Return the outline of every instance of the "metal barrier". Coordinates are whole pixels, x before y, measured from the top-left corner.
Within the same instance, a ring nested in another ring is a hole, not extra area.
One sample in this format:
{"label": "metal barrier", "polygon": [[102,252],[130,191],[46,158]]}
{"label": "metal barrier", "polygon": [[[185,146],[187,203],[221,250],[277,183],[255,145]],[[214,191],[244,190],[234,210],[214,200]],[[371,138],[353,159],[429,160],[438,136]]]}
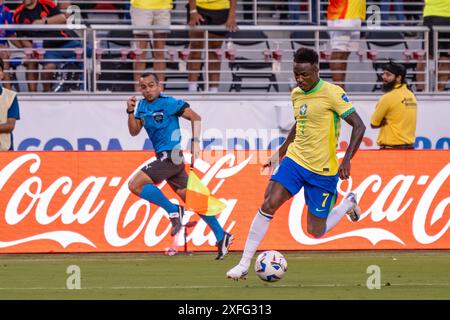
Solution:
{"label": "metal barrier", "polygon": [[450,26],[437,26],[433,28],[433,63],[434,61],[433,69],[435,70],[434,75],[434,84],[435,82],[434,90],[440,91],[444,91],[450,89],[449,83],[450,73]]}
{"label": "metal barrier", "polygon": [[[190,29],[185,26],[173,26],[166,30],[155,27],[147,27],[145,31],[164,31],[170,33],[167,40],[169,45],[164,48],[139,48],[131,31],[145,30],[128,26],[92,25],[95,53],[93,66],[95,75],[92,91],[111,90],[115,82],[106,74],[127,74],[121,81],[123,85],[137,84],[136,71],[130,67],[143,62],[147,71],[155,71],[151,64],[164,63],[172,69],[166,68],[164,78],[167,86],[175,90],[187,90],[188,80],[196,73],[203,75],[197,82],[202,91],[211,92],[210,88],[219,85],[219,92],[240,92],[246,90],[261,89],[272,92],[286,92],[295,85],[292,73],[292,59],[294,51],[300,46],[315,48],[320,54],[320,69],[323,77],[345,87],[350,92],[368,92],[381,90],[381,81],[382,65],[392,59],[407,65],[409,83],[413,86],[424,85],[429,91],[428,58],[427,44],[428,29],[424,27],[393,27],[376,29],[364,27],[358,29],[350,28],[336,28],[309,26],[241,26],[240,30],[222,39],[211,38],[210,32],[226,30],[222,27],[196,27],[196,31],[206,31],[189,40],[187,33]],[[358,48],[352,50],[347,60],[335,55],[328,35],[330,31],[359,31],[362,38],[354,40]],[[419,34],[414,38],[407,38],[403,36],[404,31]],[[203,65],[201,71],[190,68],[193,62]],[[189,47],[189,41],[203,42],[203,47],[193,46]],[[427,64],[425,70],[419,71],[416,66],[421,63]],[[154,59],[149,53],[160,53],[160,59]],[[220,80],[218,84],[216,68],[219,64]],[[204,56],[191,59],[195,53],[200,53]],[[151,39],[146,36],[139,39],[146,42]],[[209,46],[213,40],[220,43],[215,46]],[[184,85],[184,88],[177,88],[171,85]],[[343,68],[339,69],[339,64],[346,64]],[[179,35],[172,38],[171,34]],[[164,72],[159,69],[160,75]]]}
{"label": "metal barrier", "polygon": [[[193,83],[193,75],[199,75],[197,82],[199,91],[213,93],[217,85],[220,93],[250,92],[262,91],[285,94],[295,85],[292,72],[292,57],[297,47],[304,46],[316,49],[320,55],[321,77],[343,86],[347,91],[356,93],[380,91],[382,67],[390,58],[407,65],[409,84],[426,92],[439,89],[431,83],[437,78],[434,65],[443,61],[438,58],[434,64],[429,62],[428,41],[429,33],[427,27],[333,28],[318,26],[240,26],[239,30],[221,39],[211,36],[211,32],[224,31],[224,27],[201,26],[191,29],[186,26],[173,26],[163,29],[157,27],[137,28],[125,25],[93,25],[89,28],[83,25],[47,25],[39,28],[43,30],[60,30],[65,28],[75,30],[80,34],[78,40],[83,43],[80,49],[57,49],[63,51],[75,51],[75,57],[70,61],[81,67],[77,69],[58,68],[53,70],[38,69],[39,74],[54,73],[59,77],[43,81],[50,84],[53,92],[83,91],[88,92],[135,92],[138,78],[143,71],[159,72],[165,83],[166,91],[189,90],[189,79]],[[5,73],[16,74],[16,79],[5,81],[18,86],[19,91],[24,91],[23,83],[44,83],[30,80],[21,81],[17,74],[32,72],[28,70],[23,71],[22,60],[43,64],[47,48],[8,48],[4,49],[20,57],[13,56],[5,60],[11,69]],[[336,56],[328,33],[337,31],[359,31],[362,38],[353,40],[358,47],[351,49],[348,58]],[[168,36],[164,47],[153,47],[149,31],[167,32]],[[29,25],[5,25],[0,28],[18,30],[35,29]],[[414,32],[417,37],[405,37],[403,32]],[[189,31],[197,31],[196,38],[189,38]],[[132,32],[146,32],[138,38]],[[68,74],[76,75],[70,79],[63,77]],[[165,64],[164,68],[155,67],[158,63]],[[437,33],[435,41],[449,41],[440,39]],[[137,70],[138,62],[145,67]],[[197,42],[197,46],[192,46],[191,42]],[[195,62],[200,69],[194,69]],[[339,64],[345,63],[344,70]],[[68,63],[63,59],[57,62]]]}

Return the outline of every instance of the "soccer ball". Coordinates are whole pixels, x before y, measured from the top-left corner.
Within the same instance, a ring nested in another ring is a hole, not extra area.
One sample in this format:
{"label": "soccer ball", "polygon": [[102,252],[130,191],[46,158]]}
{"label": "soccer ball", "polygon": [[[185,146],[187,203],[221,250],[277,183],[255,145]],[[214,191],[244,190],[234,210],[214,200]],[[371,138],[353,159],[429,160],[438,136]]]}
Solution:
{"label": "soccer ball", "polygon": [[281,253],[277,251],[264,251],[258,256],[255,262],[255,272],[263,281],[274,282],[282,279],[284,275],[287,270],[287,261]]}

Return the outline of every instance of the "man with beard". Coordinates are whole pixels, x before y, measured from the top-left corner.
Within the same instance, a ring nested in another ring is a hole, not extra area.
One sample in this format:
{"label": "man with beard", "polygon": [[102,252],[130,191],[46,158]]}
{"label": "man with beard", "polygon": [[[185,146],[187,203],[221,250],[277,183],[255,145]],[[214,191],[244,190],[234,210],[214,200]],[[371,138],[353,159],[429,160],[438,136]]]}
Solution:
{"label": "man with beard", "polygon": [[383,80],[383,89],[386,93],[381,97],[371,118],[371,128],[380,128],[380,130],[377,142],[381,149],[414,149],[416,123],[417,103],[415,95],[408,87],[405,80],[406,76],[406,68],[401,64],[395,63],[391,61],[384,66],[382,78]]}

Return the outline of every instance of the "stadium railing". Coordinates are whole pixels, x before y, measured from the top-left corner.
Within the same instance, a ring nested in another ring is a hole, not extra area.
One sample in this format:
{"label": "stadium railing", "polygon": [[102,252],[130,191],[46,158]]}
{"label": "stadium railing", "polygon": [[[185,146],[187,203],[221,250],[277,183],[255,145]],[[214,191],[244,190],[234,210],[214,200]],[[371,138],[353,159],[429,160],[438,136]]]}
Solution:
{"label": "stadium railing", "polygon": [[[39,85],[45,83],[50,84],[50,93],[75,91],[89,91],[88,78],[88,62],[90,62],[90,52],[87,41],[88,35],[86,26],[82,25],[69,25],[65,24],[63,25],[18,25],[0,25],[0,30],[13,30],[17,33],[19,31],[33,30],[34,31],[38,30],[43,32],[53,30],[73,30],[78,35],[75,37],[62,38],[42,37],[19,37],[15,35],[7,38],[9,45],[0,49],[0,51],[4,51],[7,57],[3,59],[6,64],[5,67],[9,64],[9,69],[3,70],[10,75],[10,79],[2,81],[9,83],[14,90],[23,92],[28,90],[27,86],[32,83]],[[49,40],[74,40],[80,42],[80,46],[75,48],[44,48],[44,41]],[[50,51],[70,53],[74,57],[66,58],[45,57],[45,54]],[[34,45],[30,48],[22,48],[14,46],[11,41],[15,40],[30,40]],[[50,61],[56,65],[56,69],[46,70],[43,66]],[[43,75],[50,73],[54,76],[49,80],[42,80]],[[29,63],[36,64],[36,69],[24,67]],[[31,80],[27,78],[32,74],[36,74],[38,80]]]}
{"label": "stadium railing", "polygon": [[[132,32],[140,29],[129,25],[92,25],[88,27],[81,25],[49,25],[38,27],[42,30],[58,30],[66,28],[76,30],[83,45],[73,62],[78,64],[81,68],[68,72],[63,67],[55,70],[59,78],[52,79],[53,92],[72,92],[76,91],[100,93],[123,92],[132,92],[134,84],[133,75],[135,71],[133,65],[139,53]],[[361,32],[360,49],[351,53],[349,58],[345,83],[347,92],[372,92],[375,85],[380,84],[380,66],[390,58],[409,65],[409,82],[413,87],[419,84],[425,85],[425,92],[436,91],[435,81],[437,81],[436,68],[431,68],[440,61],[429,61],[428,42],[429,33],[427,27],[384,27],[364,27],[357,29]],[[323,77],[332,79],[333,71],[324,68],[337,61],[331,59],[331,51],[328,30],[356,30],[348,28],[331,28],[323,26],[245,26],[238,26],[241,31],[263,31],[267,36],[268,48],[253,46],[239,47],[228,38],[224,38],[222,47],[217,52],[221,66],[219,93],[228,93],[236,83],[233,79],[233,63],[239,57],[247,56],[253,63],[266,66],[266,70],[252,69],[245,72],[250,76],[265,73],[274,73],[278,91],[271,90],[271,94],[286,94],[295,84],[292,73],[292,57],[296,48],[293,43],[314,48],[320,53],[321,71]],[[17,73],[16,78],[10,83],[21,85],[20,91],[26,91],[23,84],[31,81],[19,80],[28,70],[23,71],[20,59],[32,59],[36,62],[42,62],[43,48],[36,48],[27,50],[9,47],[12,57],[7,61],[14,65],[10,73]],[[185,75],[190,72],[186,67],[189,49],[185,45],[180,48],[167,46],[163,49],[165,54],[164,61],[168,64],[178,63],[174,70],[169,70],[172,75],[181,74]],[[203,53],[205,58],[198,60],[203,63],[203,78],[199,82],[204,92],[210,92],[208,56],[208,46],[204,46]],[[223,26],[211,27],[200,26],[196,29],[206,31],[200,40],[207,44],[210,39],[208,31],[217,30],[225,30]],[[267,80],[260,78],[242,79],[246,86],[256,86],[267,85]],[[153,48],[149,47],[145,53],[146,71],[153,71],[152,66],[154,60],[151,55]],[[0,28],[17,30],[36,29],[33,25],[5,25]],[[405,32],[415,32],[417,37],[405,37],[399,42],[392,34],[400,34]],[[175,77],[169,81],[174,85],[186,86],[187,80]],[[189,31],[188,26],[173,26],[164,31]],[[65,74],[78,74],[78,77],[64,78]],[[182,40],[185,44],[189,40],[185,38],[171,38],[171,40]],[[425,64],[423,72],[416,69],[419,64]],[[157,27],[148,27],[144,30],[162,30]],[[419,82],[416,78],[419,73],[425,79]],[[243,39],[248,42],[261,39]],[[436,35],[436,41],[443,41]]]}
{"label": "stadium railing", "polygon": [[[315,49],[320,53],[321,62],[332,63],[341,62],[337,60],[331,60],[331,49],[327,32],[333,30],[357,30],[348,28],[332,28],[320,26],[240,26],[239,30],[251,32],[262,31],[267,35],[268,46],[257,46],[261,38],[250,38],[240,39],[240,42],[255,43],[255,45],[240,46],[234,39],[224,38],[222,48],[216,51],[221,67],[221,72],[219,92],[228,92],[236,85],[233,75],[233,67],[241,56],[254,64],[245,74],[255,75],[254,79],[245,79],[245,84],[260,87],[268,82],[257,75],[272,73],[276,75],[279,92],[288,92],[295,84],[292,73],[292,59],[295,49],[291,45],[293,41]],[[359,50],[353,52],[348,59],[347,77],[344,83],[350,92],[371,92],[375,84],[380,81],[380,68],[375,69],[375,63],[379,66],[391,59],[410,65],[410,85],[414,86],[418,83],[415,75],[421,72],[424,76],[425,91],[429,91],[428,58],[428,47],[426,43],[429,35],[428,29],[424,27],[381,27],[375,28],[363,27],[358,30],[362,33]],[[108,84],[115,82],[104,74],[126,73],[130,79],[122,79],[123,84],[133,84],[132,75],[134,71],[131,66],[134,59],[140,49],[133,47],[134,37],[119,38],[132,44],[126,47],[120,46],[111,47],[108,43],[120,39],[107,37],[113,31],[130,31],[139,29],[131,26],[115,25],[92,25],[94,44],[93,66],[95,75],[92,90],[99,93]],[[173,50],[165,48],[165,63],[184,60],[184,66],[177,71],[184,74],[194,71],[186,70],[188,53],[185,48]],[[203,62],[203,80],[201,84],[205,92],[209,92],[209,67],[208,46],[204,44],[203,53],[203,58],[196,61]],[[206,31],[203,37],[195,40],[202,41],[207,44],[210,40],[208,30],[226,30],[222,27],[202,26],[196,29]],[[420,36],[413,38],[402,38],[401,42],[395,39],[390,39],[389,34],[399,34],[406,31],[415,32]],[[149,47],[145,61],[148,65],[147,71],[151,71],[152,58]],[[428,66],[424,71],[416,71],[415,66],[422,61]],[[181,30],[189,30],[188,26],[172,26],[166,31]],[[331,78],[332,74],[339,71],[322,70],[322,75],[327,75]],[[300,32],[305,38],[292,38],[293,32]],[[377,44],[383,43],[378,48],[368,47],[368,41]],[[379,38],[372,38],[368,40],[367,35],[376,32]],[[186,84],[187,79],[177,80],[174,84]],[[147,27],[146,30],[162,30],[157,27]],[[267,66],[265,70],[257,68],[256,63],[260,66]],[[121,64],[119,68],[115,63]],[[387,45],[391,41],[393,45]]]}
{"label": "stadium railing", "polygon": [[433,48],[433,63],[432,67],[434,78],[434,90],[438,89],[440,84],[445,89],[449,88],[450,66],[450,26],[437,26],[433,27],[433,31],[434,35],[433,39],[434,43]]}

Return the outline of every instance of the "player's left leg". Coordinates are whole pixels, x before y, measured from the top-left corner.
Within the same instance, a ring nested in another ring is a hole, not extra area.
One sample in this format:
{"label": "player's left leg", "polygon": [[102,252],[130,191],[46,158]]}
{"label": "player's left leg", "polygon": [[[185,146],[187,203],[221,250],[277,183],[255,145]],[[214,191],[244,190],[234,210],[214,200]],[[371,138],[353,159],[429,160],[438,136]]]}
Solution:
{"label": "player's left leg", "polygon": [[[318,179],[310,180],[322,186],[320,187],[311,184],[305,185],[305,199],[308,207],[307,226],[308,233],[317,238],[321,237],[333,228],[342,218],[345,214],[349,215],[352,221],[358,221],[361,212],[357,206],[356,196],[352,191],[348,194],[339,205],[333,208],[337,194],[336,188],[337,180],[334,183],[334,177],[325,177],[323,176]],[[328,183],[328,188],[324,189]]]}
{"label": "player's left leg", "polygon": [[[215,216],[209,216],[196,213],[205,221],[205,223],[209,226],[213,232],[216,238],[217,242],[216,244],[218,253],[215,260],[222,260],[228,252],[234,238],[232,234],[225,232],[223,228]],[[180,197],[184,202],[186,199],[186,189],[187,185],[188,177],[184,169],[177,174],[167,179],[168,183],[172,188]]]}

